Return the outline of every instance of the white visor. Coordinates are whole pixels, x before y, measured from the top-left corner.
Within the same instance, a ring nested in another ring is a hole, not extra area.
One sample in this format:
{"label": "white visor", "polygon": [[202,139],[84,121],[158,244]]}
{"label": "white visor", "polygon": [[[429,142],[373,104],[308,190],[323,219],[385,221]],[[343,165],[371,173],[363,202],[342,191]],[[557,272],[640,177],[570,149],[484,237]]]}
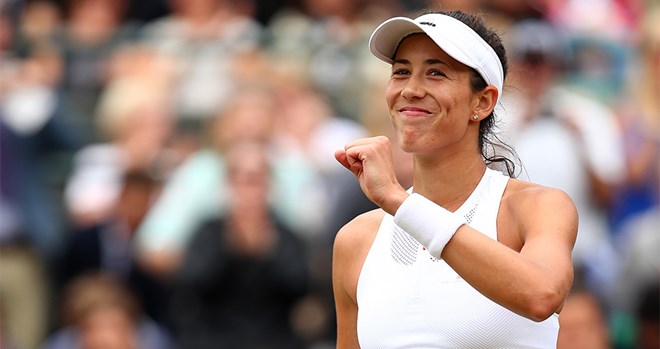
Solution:
{"label": "white visor", "polygon": [[406,17],[396,17],[386,20],[375,29],[370,38],[369,47],[373,55],[386,62],[392,64],[395,53],[401,41],[409,35],[416,33],[425,33],[447,54],[458,61],[476,70],[488,84],[496,87],[498,91],[498,101],[502,95],[503,79],[503,70],[500,60],[491,46],[487,43],[473,30],[462,22],[452,17],[442,14],[425,14],[413,20]]}

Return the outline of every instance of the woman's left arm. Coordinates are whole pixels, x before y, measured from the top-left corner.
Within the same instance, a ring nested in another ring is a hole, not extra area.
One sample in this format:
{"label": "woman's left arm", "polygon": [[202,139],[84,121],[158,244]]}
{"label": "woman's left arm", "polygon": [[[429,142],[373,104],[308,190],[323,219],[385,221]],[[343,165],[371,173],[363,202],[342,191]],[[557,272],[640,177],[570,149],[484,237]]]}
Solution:
{"label": "woman's left arm", "polygon": [[577,236],[578,217],[576,208],[569,196],[560,190],[532,185],[503,197],[498,218],[498,235],[511,237],[520,242],[520,246],[509,246],[497,242],[467,225],[461,226],[443,250],[442,257],[459,275],[476,289],[495,302],[520,315],[535,321],[542,321],[560,310],[572,284],[573,278],[572,250]]}

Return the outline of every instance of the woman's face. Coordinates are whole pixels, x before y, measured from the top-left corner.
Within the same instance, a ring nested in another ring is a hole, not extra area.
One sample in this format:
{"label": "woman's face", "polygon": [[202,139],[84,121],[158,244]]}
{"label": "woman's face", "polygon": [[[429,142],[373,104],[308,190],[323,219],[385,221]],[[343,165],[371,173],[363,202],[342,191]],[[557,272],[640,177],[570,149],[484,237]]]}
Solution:
{"label": "woman's face", "polygon": [[386,91],[386,97],[392,122],[402,149],[407,152],[418,153],[434,153],[438,150],[458,142],[471,144],[477,140],[470,140],[465,137],[467,128],[478,102],[470,87],[471,69],[455,60],[438,47],[426,34],[414,34],[404,39],[397,50],[392,67],[392,73]]}

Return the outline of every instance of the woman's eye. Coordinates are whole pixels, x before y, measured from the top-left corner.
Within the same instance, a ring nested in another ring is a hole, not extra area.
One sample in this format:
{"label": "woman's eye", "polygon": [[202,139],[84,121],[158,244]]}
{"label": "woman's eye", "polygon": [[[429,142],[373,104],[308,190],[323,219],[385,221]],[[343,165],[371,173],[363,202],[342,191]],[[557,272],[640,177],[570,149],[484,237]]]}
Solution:
{"label": "woman's eye", "polygon": [[394,69],[392,72],[392,74],[393,76],[398,75],[405,75],[409,74],[409,72],[408,70],[403,68],[398,68],[400,69]]}
{"label": "woman's eye", "polygon": [[430,72],[429,70],[429,75],[432,76],[437,76],[446,77],[446,74],[439,70],[431,70]]}

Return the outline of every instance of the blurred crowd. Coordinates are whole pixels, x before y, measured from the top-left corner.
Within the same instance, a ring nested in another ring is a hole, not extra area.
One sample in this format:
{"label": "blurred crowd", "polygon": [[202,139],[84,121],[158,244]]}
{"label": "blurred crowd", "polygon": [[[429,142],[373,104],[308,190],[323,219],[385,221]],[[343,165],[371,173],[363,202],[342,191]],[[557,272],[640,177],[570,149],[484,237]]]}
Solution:
{"label": "blurred crowd", "polygon": [[[503,100],[498,109],[499,138],[517,150],[519,178],[563,189],[574,199],[580,215],[579,235],[574,251],[576,279],[560,317],[559,349],[656,349],[660,347],[660,229],[660,3],[654,0],[472,0],[468,1],[362,0],[0,0],[0,349],[75,349],[334,348],[335,326],[331,276],[332,242],[338,229],[355,216],[374,207],[361,192],[353,176],[334,160],[332,152],[354,138],[391,133],[383,93],[390,67],[369,55],[369,33],[383,20],[394,15],[414,15],[427,8],[478,12],[503,37],[511,63]],[[399,180],[405,186],[411,186],[411,155],[394,150]]]}

